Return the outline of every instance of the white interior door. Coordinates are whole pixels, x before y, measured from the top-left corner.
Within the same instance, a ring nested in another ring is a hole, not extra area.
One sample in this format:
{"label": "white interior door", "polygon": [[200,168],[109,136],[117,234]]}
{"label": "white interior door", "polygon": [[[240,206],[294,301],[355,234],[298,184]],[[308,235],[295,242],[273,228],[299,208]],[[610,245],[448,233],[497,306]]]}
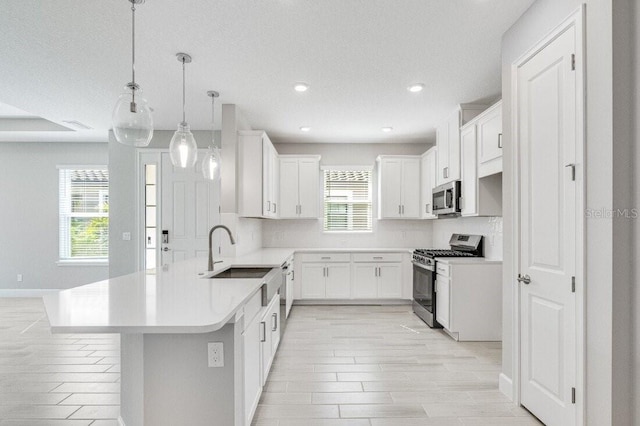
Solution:
{"label": "white interior door", "polygon": [[[198,257],[206,258],[208,254],[208,231],[214,225],[220,223],[219,204],[219,182],[212,182],[204,178],[201,172],[201,162],[197,162],[195,167],[186,169],[172,167],[168,152],[162,152],[161,157],[162,170],[161,179],[161,230],[168,231],[168,243],[164,243],[161,232],[161,256],[163,265],[191,258]],[[219,235],[214,235],[214,247],[219,247]],[[205,150],[199,150],[199,158],[205,154]]]}
{"label": "white interior door", "polygon": [[576,51],[576,27],[569,27],[517,70],[518,141],[520,152],[520,273],[530,277],[530,282],[520,281],[521,403],[548,426],[570,426],[576,424],[576,411],[572,399],[572,390],[576,385],[576,314],[575,295],[572,291],[572,278],[576,273],[576,189],[569,164],[575,163],[577,105],[576,75],[572,68],[572,56]]}

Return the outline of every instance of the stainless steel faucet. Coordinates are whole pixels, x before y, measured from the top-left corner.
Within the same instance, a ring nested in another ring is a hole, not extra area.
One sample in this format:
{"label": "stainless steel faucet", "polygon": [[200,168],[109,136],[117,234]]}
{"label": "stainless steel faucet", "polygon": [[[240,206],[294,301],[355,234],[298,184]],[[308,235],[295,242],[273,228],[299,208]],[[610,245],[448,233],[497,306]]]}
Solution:
{"label": "stainless steel faucet", "polygon": [[228,234],[232,245],[235,245],[235,240],[230,230],[227,226],[223,225],[216,225],[210,229],[209,234],[209,243],[208,266],[208,271],[214,271],[214,264],[212,252],[213,252],[212,245],[212,235],[215,230],[219,228],[224,229]]}

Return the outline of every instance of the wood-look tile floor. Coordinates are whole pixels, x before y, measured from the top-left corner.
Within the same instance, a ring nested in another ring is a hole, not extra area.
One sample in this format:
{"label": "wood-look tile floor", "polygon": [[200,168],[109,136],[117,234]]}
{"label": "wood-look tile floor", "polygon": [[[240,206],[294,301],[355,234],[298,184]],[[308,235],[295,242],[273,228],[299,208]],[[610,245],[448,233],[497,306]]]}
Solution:
{"label": "wood-look tile floor", "polygon": [[281,343],[254,419],[253,426],[457,426],[542,425],[525,410],[514,405],[498,389],[498,377],[501,367],[501,343],[458,343],[441,331],[431,329],[413,314],[410,306],[294,306],[285,336]]}
{"label": "wood-look tile floor", "polygon": [[[398,426],[541,425],[525,410],[514,406],[496,389],[500,368],[500,345],[496,343],[457,343],[440,331],[430,329],[413,314],[409,306],[295,306],[254,419],[254,426]],[[0,298],[0,426],[116,426],[119,412],[119,335],[51,334],[41,299]]]}

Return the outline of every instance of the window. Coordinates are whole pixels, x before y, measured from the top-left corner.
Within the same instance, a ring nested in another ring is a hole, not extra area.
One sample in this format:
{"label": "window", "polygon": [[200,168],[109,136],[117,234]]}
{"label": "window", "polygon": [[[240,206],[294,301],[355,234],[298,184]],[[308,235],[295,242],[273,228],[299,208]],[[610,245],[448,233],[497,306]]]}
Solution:
{"label": "window", "polygon": [[372,230],[371,174],[371,170],[324,170],[324,231],[333,231],[364,232]]}
{"label": "window", "polygon": [[80,168],[59,168],[59,207],[60,259],[64,261],[106,261],[108,257],[109,223],[108,214],[109,198],[108,194],[109,178],[108,170],[104,167]]}

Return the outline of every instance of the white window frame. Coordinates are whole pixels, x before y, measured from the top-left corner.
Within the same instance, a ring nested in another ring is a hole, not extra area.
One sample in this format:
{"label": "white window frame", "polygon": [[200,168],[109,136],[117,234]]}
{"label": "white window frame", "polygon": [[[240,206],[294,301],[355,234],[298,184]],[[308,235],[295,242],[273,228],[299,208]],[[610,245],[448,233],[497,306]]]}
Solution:
{"label": "white window frame", "polygon": [[[58,266],[107,266],[109,260],[108,255],[103,257],[71,257],[70,251],[71,249],[71,229],[70,222],[73,217],[109,217],[108,212],[90,213],[71,212],[70,204],[71,200],[70,192],[71,186],[69,181],[63,176],[62,171],[73,170],[109,170],[107,165],[102,164],[100,165],[57,165],[59,180],[59,202],[58,206],[59,220],[59,259],[57,263]],[[100,200],[104,200],[108,195],[108,191],[101,190],[98,195]]]}
{"label": "white window frame", "polygon": [[[323,223],[323,232],[331,234],[360,234],[373,233],[374,222],[373,217],[373,168],[369,166],[322,166],[322,173]],[[326,198],[326,172],[331,172],[334,171],[342,171],[365,172],[369,172],[368,189],[368,201],[348,199],[344,201],[329,202]],[[333,204],[347,204],[347,227],[350,229],[327,229],[327,215],[326,208],[328,203]],[[369,208],[368,212],[370,228],[361,230],[353,229],[353,204],[368,204]]]}

